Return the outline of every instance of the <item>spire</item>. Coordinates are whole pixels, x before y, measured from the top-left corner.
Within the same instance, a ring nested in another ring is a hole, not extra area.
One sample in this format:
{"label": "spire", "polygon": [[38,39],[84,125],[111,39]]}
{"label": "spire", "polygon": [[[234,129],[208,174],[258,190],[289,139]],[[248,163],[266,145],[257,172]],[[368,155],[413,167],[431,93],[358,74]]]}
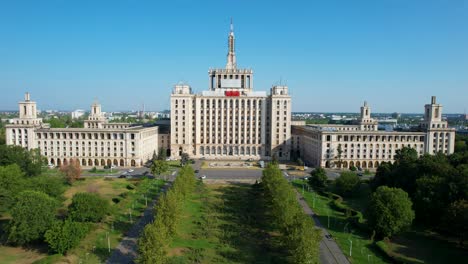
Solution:
{"label": "spire", "polygon": [[235,44],[234,29],[232,19],[231,17],[230,31],[228,39],[228,49],[227,60],[226,69],[236,69],[237,65],[236,66],[235,48]]}

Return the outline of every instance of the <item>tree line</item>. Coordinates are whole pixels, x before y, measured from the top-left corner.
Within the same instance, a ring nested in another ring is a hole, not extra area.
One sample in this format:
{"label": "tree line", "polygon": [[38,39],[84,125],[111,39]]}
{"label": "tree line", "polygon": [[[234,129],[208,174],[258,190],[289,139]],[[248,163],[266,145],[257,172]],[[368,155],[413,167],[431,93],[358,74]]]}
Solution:
{"label": "tree line", "polygon": [[297,195],[293,188],[283,176],[277,164],[271,162],[263,171],[261,184],[261,189],[265,200],[267,211],[271,213],[272,219],[272,225],[276,227],[281,234],[282,243],[287,249],[289,253],[289,263],[318,263],[319,245],[321,238],[321,234],[320,230],[316,228],[312,219],[302,211],[303,210],[297,201]]}
{"label": "tree line", "polygon": [[138,247],[139,255],[137,261],[139,263],[167,263],[167,259],[168,248],[173,238],[177,232],[177,225],[180,223],[182,214],[181,213],[183,205],[189,195],[194,191],[196,184],[195,173],[191,166],[187,165],[181,168],[177,177],[169,190],[158,199],[158,203],[155,209],[155,214],[153,223],[146,225],[138,242]]}

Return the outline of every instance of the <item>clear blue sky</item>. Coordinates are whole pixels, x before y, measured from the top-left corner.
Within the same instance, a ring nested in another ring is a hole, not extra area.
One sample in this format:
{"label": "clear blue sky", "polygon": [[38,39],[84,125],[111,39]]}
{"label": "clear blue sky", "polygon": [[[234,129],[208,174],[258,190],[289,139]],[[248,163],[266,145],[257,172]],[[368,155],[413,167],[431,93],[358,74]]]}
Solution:
{"label": "clear blue sky", "polygon": [[367,100],[375,112],[422,112],[431,95],[438,95],[438,101],[443,104],[445,113],[462,113],[468,106],[468,0],[432,1],[428,0],[418,1],[413,0],[271,1],[218,0],[214,1],[83,1],[44,1],[0,0],[0,109],[15,109],[24,92],[29,90],[41,109],[87,109],[96,97],[102,103],[104,111],[138,109],[144,101],[147,109],[160,110],[169,108],[169,96],[173,85],[184,80],[198,92],[207,89],[209,67],[225,67],[230,16],[234,19],[238,67],[252,67],[255,73],[254,82],[255,90],[267,90],[281,79],[289,86],[293,101],[293,111],[342,111],[357,112],[363,101]]}

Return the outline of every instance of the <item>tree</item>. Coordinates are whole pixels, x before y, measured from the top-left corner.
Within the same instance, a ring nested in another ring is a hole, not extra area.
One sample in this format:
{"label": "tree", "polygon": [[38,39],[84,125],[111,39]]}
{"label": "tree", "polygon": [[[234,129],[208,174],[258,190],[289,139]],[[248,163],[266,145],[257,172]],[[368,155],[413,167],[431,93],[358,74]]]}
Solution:
{"label": "tree", "polygon": [[445,229],[450,233],[456,236],[459,240],[459,244],[463,247],[465,242],[468,238],[468,201],[464,200],[460,200],[451,204],[448,209],[444,217],[444,221]]}
{"label": "tree", "polygon": [[412,203],[406,192],[399,188],[392,188],[385,186],[381,186],[372,194],[368,210],[367,211],[369,225],[380,235],[386,237],[390,237],[401,232],[410,226],[415,217],[415,213],[412,209]]}
{"label": "tree", "polygon": [[110,209],[109,204],[107,200],[102,198],[96,193],[77,193],[72,197],[72,202],[69,207],[69,215],[71,219],[75,221],[86,222],[100,222],[108,213]]}
{"label": "tree", "polygon": [[161,147],[160,149],[159,147],[159,150],[157,158],[159,160],[166,160],[167,156],[167,154],[166,149],[165,149]]}
{"label": "tree", "polygon": [[55,219],[56,208],[58,204],[56,200],[41,192],[31,191],[23,191],[18,196],[17,201],[11,210],[12,219],[10,223],[8,241],[19,245],[23,245],[33,241],[36,241],[42,239],[44,234],[49,228]]}
{"label": "tree", "polygon": [[327,185],[327,176],[326,171],[322,168],[318,167],[320,168],[317,168],[311,172],[311,177],[309,177],[308,182],[308,183],[313,189],[318,190],[324,190]]}
{"label": "tree", "polygon": [[5,166],[0,166],[0,212],[4,212],[10,209],[13,205],[16,197],[20,192],[24,190],[26,182],[25,179],[24,174],[21,170],[19,166],[15,164]]}
{"label": "tree", "polygon": [[4,145],[0,145],[0,166],[4,166],[12,164],[17,164],[25,174],[27,176],[36,176],[41,174],[43,166],[46,165],[46,161],[45,157],[41,156],[39,149],[28,150],[20,146]]}
{"label": "tree", "polygon": [[170,238],[168,235],[167,228],[162,219],[158,214],[153,223],[146,225],[138,242],[138,247],[139,253],[137,261],[139,263],[147,264],[148,263],[165,263],[167,259],[168,246],[170,243]]}
{"label": "tree", "polygon": [[422,177],[416,180],[416,191],[413,198],[415,213],[416,211],[416,219],[427,224],[437,224],[440,220],[444,213],[446,206],[450,203],[448,197],[447,197],[449,193],[445,178],[438,176],[425,176],[427,177]]}
{"label": "tree", "polygon": [[303,165],[304,167],[304,163],[302,159],[298,158],[297,161],[298,166],[302,167]]}
{"label": "tree", "polygon": [[160,175],[166,173],[169,169],[169,165],[166,160],[157,160],[152,164],[151,169],[151,171],[153,175]]}
{"label": "tree", "polygon": [[181,154],[181,158],[180,163],[181,166],[185,166],[188,162],[189,160],[189,156],[188,154],[184,152],[184,153]]}
{"label": "tree", "polygon": [[60,168],[60,171],[64,174],[69,184],[72,184],[73,182],[81,177],[81,166],[79,160],[75,159],[71,159],[68,164],[64,165],[63,164]]}
{"label": "tree", "polygon": [[336,157],[337,161],[336,159],[335,163],[339,169],[340,167],[341,169],[342,162],[343,164],[342,159],[342,154],[343,152],[341,144],[339,144],[337,148],[337,153],[338,153]]}
{"label": "tree", "polygon": [[35,176],[37,177],[32,177],[27,180],[26,188],[33,190],[42,192],[48,195],[53,198],[60,200],[62,199],[62,195],[65,191],[66,187],[65,188],[66,183],[63,177],[57,176]]}
{"label": "tree", "polygon": [[78,222],[74,222],[68,219],[64,221],[55,221],[50,229],[44,234],[45,240],[48,244],[50,249],[56,253],[63,254],[78,245],[81,240],[85,237],[89,230],[89,226],[87,224]]}
{"label": "tree", "polygon": [[154,165],[154,163],[158,158],[158,154],[157,156],[156,151],[153,151],[153,153],[151,161]]}
{"label": "tree", "polygon": [[339,177],[335,180],[335,186],[337,190],[341,195],[346,196],[352,195],[353,191],[357,190],[359,188],[360,184],[360,180],[356,173],[347,171],[341,173]]}

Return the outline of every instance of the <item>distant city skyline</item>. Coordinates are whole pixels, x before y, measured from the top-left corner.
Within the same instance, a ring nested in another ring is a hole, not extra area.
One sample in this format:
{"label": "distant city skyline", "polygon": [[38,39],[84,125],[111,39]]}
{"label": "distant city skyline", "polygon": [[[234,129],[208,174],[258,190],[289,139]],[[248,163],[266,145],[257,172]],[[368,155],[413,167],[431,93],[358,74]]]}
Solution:
{"label": "distant city skyline", "polygon": [[292,112],[358,112],[364,100],[368,101],[374,113],[422,113],[424,104],[429,103],[433,94],[444,107],[444,113],[464,113],[468,107],[468,3],[464,1],[389,1],[328,1],[322,4],[303,1],[282,2],[244,1],[229,2],[215,1],[138,2],[108,1],[91,2],[29,1],[4,2],[0,4],[0,89],[0,110],[15,110],[24,93],[29,91],[41,110],[53,109],[62,110],[89,109],[96,97],[105,111],[140,110],[143,102],[149,111],[161,111],[170,108],[169,98],[173,85],[182,81],[190,85],[197,93],[208,88],[206,73],[209,68],[224,67],[227,49],[226,37],[231,16],[235,22],[237,65],[254,69],[254,90],[268,90],[274,84],[287,84],[292,98]]}

